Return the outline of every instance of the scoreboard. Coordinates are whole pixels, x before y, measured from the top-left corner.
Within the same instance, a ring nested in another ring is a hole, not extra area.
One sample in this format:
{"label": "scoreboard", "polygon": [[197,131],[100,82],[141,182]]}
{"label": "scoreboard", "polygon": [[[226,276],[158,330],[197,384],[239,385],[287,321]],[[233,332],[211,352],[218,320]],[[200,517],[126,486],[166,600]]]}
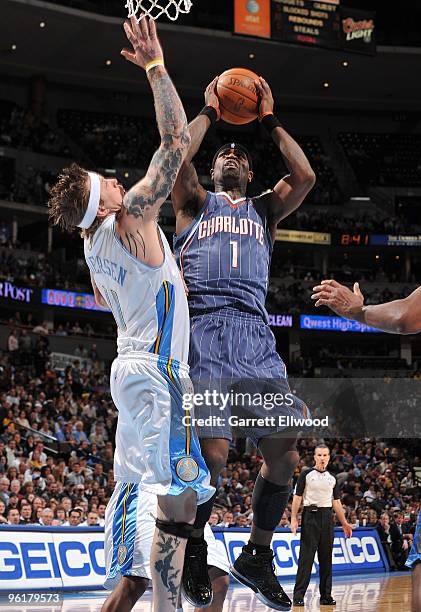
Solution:
{"label": "scoreboard", "polygon": [[340,6],[340,0],[235,0],[234,32],[238,34],[267,38],[288,43],[298,43],[322,47],[330,49],[367,54],[371,55],[375,53],[375,26],[374,21],[375,13]]}
{"label": "scoreboard", "polygon": [[318,2],[311,0],[273,0],[272,5],[271,25],[272,39],[288,42],[297,42],[335,49],[340,48],[340,22],[339,3]]}

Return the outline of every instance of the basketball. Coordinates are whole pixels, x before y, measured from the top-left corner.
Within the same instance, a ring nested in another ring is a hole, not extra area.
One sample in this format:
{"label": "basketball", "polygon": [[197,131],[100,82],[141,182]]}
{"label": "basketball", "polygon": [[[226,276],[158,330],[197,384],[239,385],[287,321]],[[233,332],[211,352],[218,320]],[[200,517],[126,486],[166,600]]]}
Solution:
{"label": "basketball", "polygon": [[221,116],[224,121],[231,124],[241,125],[249,123],[257,118],[258,114],[258,97],[255,85],[255,81],[260,79],[255,73],[247,69],[241,68],[233,68],[222,73],[218,80],[217,87],[217,93],[220,103]]}

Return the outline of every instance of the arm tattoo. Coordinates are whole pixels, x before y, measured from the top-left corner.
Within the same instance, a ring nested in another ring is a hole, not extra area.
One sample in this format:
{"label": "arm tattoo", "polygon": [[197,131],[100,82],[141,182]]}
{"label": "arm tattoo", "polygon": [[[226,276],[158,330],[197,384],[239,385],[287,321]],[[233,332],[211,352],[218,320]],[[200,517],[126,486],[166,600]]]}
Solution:
{"label": "arm tattoo", "polygon": [[161,137],[161,145],[153,156],[143,185],[134,186],[126,195],[123,202],[129,215],[133,215],[136,219],[143,218],[145,212],[151,209],[158,200],[165,200],[171,192],[190,143],[190,137],[185,112],[180,99],[174,86],[168,75],[153,71],[151,77],[151,85],[153,90],[158,127]]}
{"label": "arm tattoo", "polygon": [[160,575],[162,582],[168,593],[168,598],[174,607],[176,607],[181,577],[178,577],[182,570],[176,570],[172,564],[172,559],[178,548],[180,541],[175,537],[170,536],[166,537],[164,533],[159,532],[157,543],[159,550],[158,554],[159,558],[155,563],[155,569]]}
{"label": "arm tattoo", "polygon": [[125,231],[124,234],[124,240],[120,236],[120,240],[123,246],[133,255],[137,258],[138,257],[138,253],[142,255],[142,258],[145,258],[146,254],[146,249],[145,242],[141,233],[137,229],[135,234]]}

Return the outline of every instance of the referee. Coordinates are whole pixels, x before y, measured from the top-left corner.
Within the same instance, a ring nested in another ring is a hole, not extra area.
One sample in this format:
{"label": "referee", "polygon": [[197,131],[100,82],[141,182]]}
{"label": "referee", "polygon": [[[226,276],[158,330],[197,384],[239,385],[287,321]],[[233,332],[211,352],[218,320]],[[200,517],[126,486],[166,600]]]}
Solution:
{"label": "referee", "polygon": [[291,518],[291,531],[296,534],[298,526],[297,516],[303,499],[304,506],[302,517],[300,550],[296,580],[294,591],[294,606],[304,606],[304,597],[310,581],[312,567],[316,551],[318,552],[321,605],[335,605],[336,601],[331,597],[332,579],[332,555],[334,531],[332,512],[333,507],[343,528],[346,537],[350,537],[352,533],[352,528],[346,520],[341,502],[339,498],[339,487],[335,476],[326,469],[330,459],[330,452],[328,447],[322,443],[316,446],[314,454],[315,466],[311,468],[306,468],[302,470],[297,482],[293,500]]}

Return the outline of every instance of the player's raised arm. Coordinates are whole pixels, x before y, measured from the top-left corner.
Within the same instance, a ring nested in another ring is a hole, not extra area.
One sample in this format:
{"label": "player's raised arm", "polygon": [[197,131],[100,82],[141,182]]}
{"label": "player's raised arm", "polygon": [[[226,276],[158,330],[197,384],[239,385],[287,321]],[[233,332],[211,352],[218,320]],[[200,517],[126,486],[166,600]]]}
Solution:
{"label": "player's raised arm", "polygon": [[157,122],[161,140],[161,144],[153,156],[145,177],[130,189],[122,201],[127,213],[118,221],[124,230],[137,228],[151,221],[155,222],[160,208],[170,194],[182,163],[188,152],[190,141],[186,115],[181,101],[164,65],[162,49],[157,35],[155,21],[144,18],[138,23],[133,17],[130,24],[126,22],[124,26],[127,37],[134,50],[123,49],[121,53],[129,61],[145,69],[153,92]]}
{"label": "player's raised arm", "polygon": [[280,180],[275,186],[273,191],[262,197],[267,200],[268,217],[271,227],[273,237],[276,231],[277,224],[300,206],[306,196],[315,184],[316,177],[307,158],[299,145],[286,131],[280,124],[274,114],[274,99],[268,83],[262,77],[255,83],[260,98],[259,119],[270,134],[274,142],[279,148],[289,172],[289,174]]}
{"label": "player's raised arm", "polygon": [[390,333],[403,334],[413,334],[421,332],[421,286],[412,292],[408,297],[383,304],[364,306],[364,298],[358,283],[354,284],[353,291],[334,280],[325,280],[313,288],[314,293],[311,297],[315,302],[316,307],[326,305],[340,316],[363,323]]}
{"label": "player's raised arm", "polygon": [[206,199],[206,190],[200,185],[196,170],[192,162],[199,149],[208,130],[212,124],[220,119],[219,101],[215,91],[218,77],[215,77],[205,90],[205,107],[201,112],[189,125],[189,130],[191,138],[191,142],[187,156],[182,165],[172,192],[171,198],[176,216],[177,226],[176,230],[178,234],[191,223],[192,218],[194,218]]}

